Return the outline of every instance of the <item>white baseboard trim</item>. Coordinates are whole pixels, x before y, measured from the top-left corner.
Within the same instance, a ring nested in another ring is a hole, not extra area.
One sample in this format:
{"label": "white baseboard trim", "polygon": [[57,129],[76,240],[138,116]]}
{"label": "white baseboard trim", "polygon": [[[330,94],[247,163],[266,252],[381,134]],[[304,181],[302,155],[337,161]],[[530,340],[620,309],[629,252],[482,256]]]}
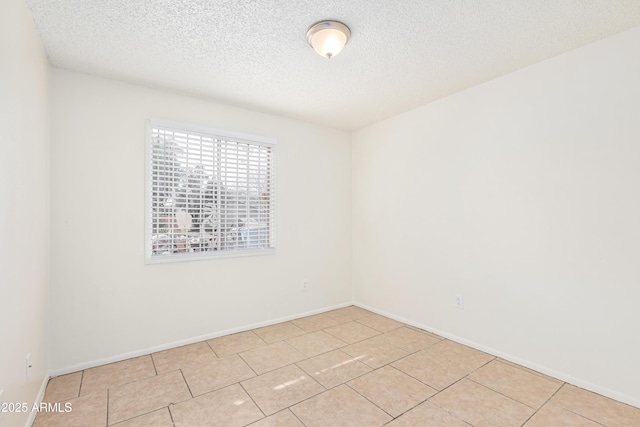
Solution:
{"label": "white baseboard trim", "polygon": [[[41,386],[34,402],[34,404],[39,406],[43,399],[45,394],[46,388],[51,377],[51,372],[47,371],[42,381]],[[34,422],[38,412],[32,410],[25,424],[25,427],[31,427]],[[33,404],[32,407],[33,409]]]}
{"label": "white baseboard trim", "polygon": [[635,407],[640,408],[640,399],[635,398],[572,376],[538,364],[483,345],[467,339],[415,322],[358,302],[354,302],[353,305],[410,325],[427,331],[464,345],[471,347],[497,357],[507,360],[565,382],[584,389]]}
{"label": "white baseboard trim", "polygon": [[84,370],[99,366],[146,355],[157,352],[216,338],[222,336],[228,335],[271,325],[317,314],[349,306],[355,304],[352,302],[347,302],[323,308],[286,316],[271,320],[228,329],[207,334],[176,341],[169,343],[138,350],[82,363],[67,367],[57,369],[50,371],[50,376],[54,377]]}

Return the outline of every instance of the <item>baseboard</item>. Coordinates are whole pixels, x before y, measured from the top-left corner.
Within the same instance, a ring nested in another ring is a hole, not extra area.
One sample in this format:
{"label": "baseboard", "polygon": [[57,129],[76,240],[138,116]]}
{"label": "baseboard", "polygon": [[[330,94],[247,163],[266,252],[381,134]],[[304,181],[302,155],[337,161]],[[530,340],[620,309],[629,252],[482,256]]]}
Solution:
{"label": "baseboard", "polygon": [[353,305],[352,301],[319,309],[287,316],[267,321],[250,324],[235,328],[228,329],[164,344],[104,358],[86,362],[63,368],[52,370],[49,376],[54,377],[80,371],[87,369],[133,358],[147,355],[153,353],[178,347],[232,334],[267,326],[321,313]]}
{"label": "baseboard", "polygon": [[[41,386],[34,402],[34,405],[39,405],[43,400],[47,385],[51,377],[51,372],[47,371],[42,381]],[[25,424],[25,427],[31,427],[34,422],[38,412],[32,410],[30,413],[28,418]]]}
{"label": "baseboard", "polygon": [[354,302],[353,304],[359,307],[404,323],[427,331],[464,345],[468,346],[492,355],[509,361],[536,371],[565,382],[584,389],[635,407],[640,408],[640,400],[636,398],[626,395],[555,370],[486,346],[464,338],[412,321],[361,303]]}

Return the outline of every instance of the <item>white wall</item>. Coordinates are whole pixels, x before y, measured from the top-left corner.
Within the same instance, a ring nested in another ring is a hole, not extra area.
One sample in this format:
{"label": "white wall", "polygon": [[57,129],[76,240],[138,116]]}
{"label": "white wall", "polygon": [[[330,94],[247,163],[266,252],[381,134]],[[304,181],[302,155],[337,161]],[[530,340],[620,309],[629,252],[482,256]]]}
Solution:
{"label": "white wall", "polygon": [[[27,7],[23,0],[9,0],[0,3],[0,136],[0,270],[0,389],[4,389],[3,401],[33,403],[47,374],[46,324],[49,259],[49,160],[50,156],[48,63]],[[29,414],[6,414],[0,414],[0,426],[24,425]],[[26,381],[25,356],[31,352],[32,369]]]}
{"label": "white wall", "polygon": [[[54,373],[164,345],[350,302],[351,298],[351,198],[350,175],[351,161],[350,134],[178,94],[55,69],[52,73],[52,240],[51,245],[52,363]],[[223,129],[277,138],[277,254],[273,255],[149,265],[144,264],[144,211],[145,119],[152,117],[188,122]],[[301,292],[301,282],[310,279],[310,290]]]}
{"label": "white wall", "polygon": [[[570,52],[355,132],[353,138],[353,207],[354,299],[359,303],[408,320],[616,398],[640,406],[640,182],[640,27]],[[454,309],[454,294],[464,295],[465,310]]]}

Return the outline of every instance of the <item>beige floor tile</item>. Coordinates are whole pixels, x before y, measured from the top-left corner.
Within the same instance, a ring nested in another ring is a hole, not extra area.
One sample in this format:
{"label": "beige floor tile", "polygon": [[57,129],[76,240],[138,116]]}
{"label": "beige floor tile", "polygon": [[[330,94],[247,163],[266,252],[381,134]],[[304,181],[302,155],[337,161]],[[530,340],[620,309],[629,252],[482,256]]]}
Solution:
{"label": "beige floor tile", "polygon": [[169,412],[168,408],[163,408],[159,410],[115,424],[114,427],[173,427],[174,425]]}
{"label": "beige floor tile", "polygon": [[385,427],[416,427],[420,426],[437,427],[467,427],[471,426],[448,412],[429,402],[425,402],[409,411],[404,414],[390,423],[385,425]]}
{"label": "beige floor tile", "polygon": [[[39,412],[32,427],[105,427],[107,424],[107,389],[97,393],[69,400],[70,405],[70,412]],[[64,403],[60,408],[65,408]]]}
{"label": "beige floor tile", "polygon": [[73,410],[69,413],[43,412],[36,416],[34,427],[125,427],[154,427],[251,426],[255,427],[367,426],[385,425],[390,427],[437,426],[469,427],[496,426],[554,427],[573,426],[640,427],[640,409],[589,392],[538,372],[357,307],[352,306],[329,312],[168,350],[50,379],[42,402],[54,403],[64,409],[67,402]]}
{"label": "beige floor tile", "polygon": [[355,306],[351,306],[342,308],[323,313],[325,315],[341,323],[345,323],[364,317],[373,313]]}
{"label": "beige floor tile", "polygon": [[150,355],[136,358],[130,359],[93,368],[84,371],[81,385],[80,394],[82,396],[95,393],[110,388],[126,384],[135,381],[155,376],[156,372]]}
{"label": "beige floor tile", "polygon": [[238,427],[247,425],[264,417],[264,415],[238,383],[233,385],[169,407],[176,427],[206,427],[213,426]]}
{"label": "beige floor tile", "polygon": [[387,342],[405,350],[411,353],[425,348],[441,341],[441,338],[423,331],[419,331],[408,327],[401,327],[386,333],[381,337]]}
{"label": "beige floor tile", "polygon": [[196,365],[212,360],[217,359],[217,357],[209,345],[205,342],[200,342],[194,344],[183,346],[152,354],[153,361],[155,365],[157,373],[161,374],[189,366]]}
{"label": "beige floor tile", "polygon": [[287,409],[282,411],[254,423],[249,426],[251,427],[305,427],[290,410]]}
{"label": "beige floor tile", "polygon": [[253,330],[261,339],[268,343],[273,343],[297,336],[303,335],[307,332],[290,322],[285,322]]}
{"label": "beige floor tile", "polygon": [[393,363],[393,366],[413,377],[438,390],[442,390],[492,360],[493,356],[471,348],[448,340],[444,340]]}
{"label": "beige floor tile", "polygon": [[222,357],[263,346],[267,344],[252,331],[243,332],[224,336],[208,340],[207,342],[219,357]]}
{"label": "beige floor tile", "polygon": [[544,378],[551,382],[554,382],[560,385],[564,385],[564,381],[557,379],[534,370],[518,364],[501,358],[496,358],[496,360],[500,362],[526,371],[530,373]]}
{"label": "beige floor tile", "polygon": [[403,325],[402,323],[386,317],[376,314],[371,314],[356,320],[357,322],[369,327],[373,328],[381,332],[388,332],[395,329],[402,327]]}
{"label": "beige floor tile", "polygon": [[528,427],[602,427],[602,425],[572,412],[559,406],[551,404],[546,404],[531,417],[523,426]]}
{"label": "beige floor tile", "polygon": [[303,353],[308,357],[312,357],[348,345],[345,342],[323,331],[318,331],[310,333],[304,335],[286,340],[289,344]]}
{"label": "beige floor tile", "polygon": [[83,372],[77,372],[75,373],[55,377],[50,379],[47,385],[45,395],[43,399],[44,402],[60,402],[79,397],[81,381]]}
{"label": "beige floor tile", "polygon": [[378,336],[347,346],[340,349],[351,356],[356,357],[362,362],[375,369],[385,365],[408,355],[409,353],[396,346],[389,343],[382,336]]}
{"label": "beige floor tile", "polygon": [[325,331],[338,338],[350,344],[364,340],[381,334],[381,332],[369,327],[353,321],[325,329]]}
{"label": "beige floor tile", "polygon": [[539,408],[562,386],[556,382],[548,380],[541,376],[535,375],[529,372],[493,359],[491,362],[470,374],[468,378],[504,395],[520,402],[535,409]]}
{"label": "beige floor tile", "polygon": [[234,354],[225,357],[207,361],[197,366],[191,366],[183,368],[182,372],[191,392],[195,397],[230,385],[256,376],[254,372],[242,359],[239,355]]}
{"label": "beige floor tile", "polygon": [[323,314],[319,314],[294,320],[291,322],[308,332],[312,332],[338,325],[340,323],[330,317]]}
{"label": "beige floor tile", "polygon": [[301,368],[326,388],[331,388],[367,373],[371,371],[369,367],[353,357],[339,350],[336,350],[296,363]]}
{"label": "beige floor tile", "polygon": [[437,338],[441,340],[445,338],[422,328],[408,324],[404,324],[403,323],[404,327],[420,332],[425,333],[432,336]]}
{"label": "beige floor tile", "polygon": [[151,412],[169,405],[191,399],[191,395],[180,371],[173,371],[168,373],[138,381],[110,389],[108,414],[109,424],[113,424]]}
{"label": "beige floor tile", "polygon": [[353,316],[336,312],[327,312],[323,314],[335,321],[339,324],[347,323],[353,321]]}
{"label": "beige floor tile", "polygon": [[430,402],[451,413],[475,427],[521,426],[535,411],[531,408],[467,379],[463,379],[430,399]]}
{"label": "beige floor tile", "polygon": [[346,383],[351,387],[372,402],[392,416],[397,417],[437,393],[435,389],[427,386],[415,379],[390,366],[386,366]]}
{"label": "beige floor tile", "polygon": [[346,385],[342,385],[316,396],[290,408],[293,413],[303,422],[306,427],[349,426],[349,427],[364,426],[370,427],[381,426],[391,420],[390,416]]}
{"label": "beige floor tile", "polygon": [[591,420],[609,426],[623,427],[640,426],[640,409],[625,404],[568,384],[565,384],[552,398],[548,403],[562,407]]}
{"label": "beige floor tile", "polygon": [[253,369],[259,375],[299,361],[305,359],[305,355],[284,341],[280,341],[266,346],[243,352],[240,355]]}
{"label": "beige floor tile", "polygon": [[245,381],[241,383],[244,388],[266,415],[270,415],[299,402],[324,391],[325,389],[297,366],[291,365]]}

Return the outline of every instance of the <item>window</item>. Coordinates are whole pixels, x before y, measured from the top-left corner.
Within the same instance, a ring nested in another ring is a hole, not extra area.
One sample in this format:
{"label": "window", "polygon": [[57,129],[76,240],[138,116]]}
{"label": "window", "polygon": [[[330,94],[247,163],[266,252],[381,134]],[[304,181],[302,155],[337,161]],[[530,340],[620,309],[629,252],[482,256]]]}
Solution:
{"label": "window", "polygon": [[147,210],[146,257],[148,262],[170,261],[243,254],[272,252],[275,248],[275,194],[274,159],[275,139],[235,133],[170,122],[150,119],[147,131]]}

